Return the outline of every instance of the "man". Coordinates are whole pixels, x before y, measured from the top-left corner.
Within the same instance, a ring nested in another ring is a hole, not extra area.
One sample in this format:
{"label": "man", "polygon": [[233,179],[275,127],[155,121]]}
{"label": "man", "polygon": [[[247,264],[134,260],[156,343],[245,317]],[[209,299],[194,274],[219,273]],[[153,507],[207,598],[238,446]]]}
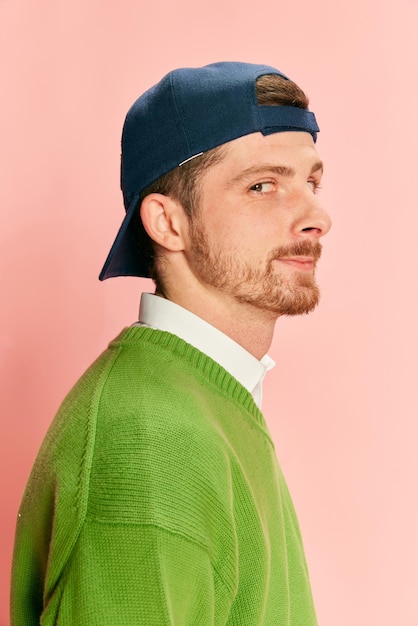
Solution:
{"label": "man", "polygon": [[126,216],[101,274],[101,279],[122,275],[153,276],[157,295],[143,294],[139,322],[124,330],[83,376],[65,400],[46,437],[33,470],[19,514],[13,570],[12,626],[52,625],[103,626],[165,625],[314,626],[316,620],[297,520],[260,407],[264,373],[274,365],[267,355],[277,317],[311,312],[319,298],[314,272],[321,248],[319,241],[331,224],[316,195],[323,168],[315,148],[317,124],[302,90],[272,67],[238,63],[220,63],[201,68],[175,70],[137,100],[127,115],[122,140],[122,179]]}

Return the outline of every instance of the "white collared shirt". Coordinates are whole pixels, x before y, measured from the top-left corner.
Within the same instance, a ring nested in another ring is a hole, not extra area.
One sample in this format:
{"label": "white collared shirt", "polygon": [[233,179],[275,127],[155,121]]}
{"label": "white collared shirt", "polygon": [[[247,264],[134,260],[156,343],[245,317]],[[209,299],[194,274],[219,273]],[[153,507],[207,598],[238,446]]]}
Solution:
{"label": "white collared shirt", "polygon": [[266,372],[275,367],[275,362],[266,354],[260,361],[229,337],[207,322],[189,311],[169,300],[149,293],[142,293],[138,325],[144,325],[162,331],[169,332],[177,336],[196,348],[214,360],[227,371],[251,393],[257,405],[261,410],[262,394],[262,385]]}

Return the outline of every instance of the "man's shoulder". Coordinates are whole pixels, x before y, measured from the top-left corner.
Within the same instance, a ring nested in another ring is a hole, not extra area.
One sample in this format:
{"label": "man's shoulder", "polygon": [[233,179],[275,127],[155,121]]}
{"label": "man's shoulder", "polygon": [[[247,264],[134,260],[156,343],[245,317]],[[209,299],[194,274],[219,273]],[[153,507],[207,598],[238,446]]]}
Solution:
{"label": "man's shoulder", "polygon": [[194,431],[197,439],[208,436],[213,424],[211,418],[217,413],[218,405],[225,403],[225,399],[206,371],[211,365],[218,370],[222,369],[203,354],[179,338],[169,333],[138,327],[132,327],[124,330],[110,343],[108,347],[83,374],[64,399],[50,429],[55,446],[58,439],[67,439],[67,435],[73,431],[74,437],[81,438],[93,429],[96,439],[107,440],[112,447],[129,432],[131,436],[140,431],[157,434],[162,430],[174,436],[187,430],[190,437]]}
{"label": "man's shoulder", "polygon": [[164,383],[177,376],[181,376],[183,365],[187,370],[187,364],[190,360],[189,352],[196,350],[174,335],[145,327],[134,326],[122,330],[117,336],[80,377],[65,398],[61,409],[67,410],[70,405],[85,398],[90,404],[92,395],[102,394],[105,390],[120,402],[122,395],[127,399],[132,399],[136,394],[143,395],[146,387],[148,392],[154,388],[161,389]]}

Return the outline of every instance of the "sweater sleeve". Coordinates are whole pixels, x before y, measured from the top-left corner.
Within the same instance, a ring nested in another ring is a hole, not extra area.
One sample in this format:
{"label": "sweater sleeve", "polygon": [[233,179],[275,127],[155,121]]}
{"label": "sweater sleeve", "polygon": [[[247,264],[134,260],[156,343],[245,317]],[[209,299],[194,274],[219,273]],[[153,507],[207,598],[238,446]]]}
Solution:
{"label": "sweater sleeve", "polygon": [[213,570],[209,556],[204,548],[185,538],[155,526],[129,525],[115,525],[92,522],[87,522],[84,526],[70,561],[46,608],[42,624],[62,626],[73,624],[80,626],[158,626],[173,625],[189,626],[223,624],[226,620],[231,600],[225,587]]}

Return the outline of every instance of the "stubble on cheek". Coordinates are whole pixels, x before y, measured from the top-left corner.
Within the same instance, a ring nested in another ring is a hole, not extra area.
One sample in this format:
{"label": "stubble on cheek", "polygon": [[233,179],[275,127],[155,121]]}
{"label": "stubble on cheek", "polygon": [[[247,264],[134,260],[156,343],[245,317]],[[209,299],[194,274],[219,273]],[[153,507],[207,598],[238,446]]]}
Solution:
{"label": "stubble on cheek", "polygon": [[291,245],[278,247],[272,250],[264,265],[255,268],[244,258],[242,249],[230,250],[218,249],[210,243],[202,226],[197,221],[191,225],[190,233],[193,242],[192,253],[192,262],[196,276],[205,284],[233,297],[237,301],[280,316],[285,315],[290,316],[310,313],[317,305],[320,298],[320,291],[315,280],[314,272],[305,272],[286,266],[281,267],[277,261],[284,257],[310,256],[316,263],[321,254],[322,247],[319,242],[301,241]]}

